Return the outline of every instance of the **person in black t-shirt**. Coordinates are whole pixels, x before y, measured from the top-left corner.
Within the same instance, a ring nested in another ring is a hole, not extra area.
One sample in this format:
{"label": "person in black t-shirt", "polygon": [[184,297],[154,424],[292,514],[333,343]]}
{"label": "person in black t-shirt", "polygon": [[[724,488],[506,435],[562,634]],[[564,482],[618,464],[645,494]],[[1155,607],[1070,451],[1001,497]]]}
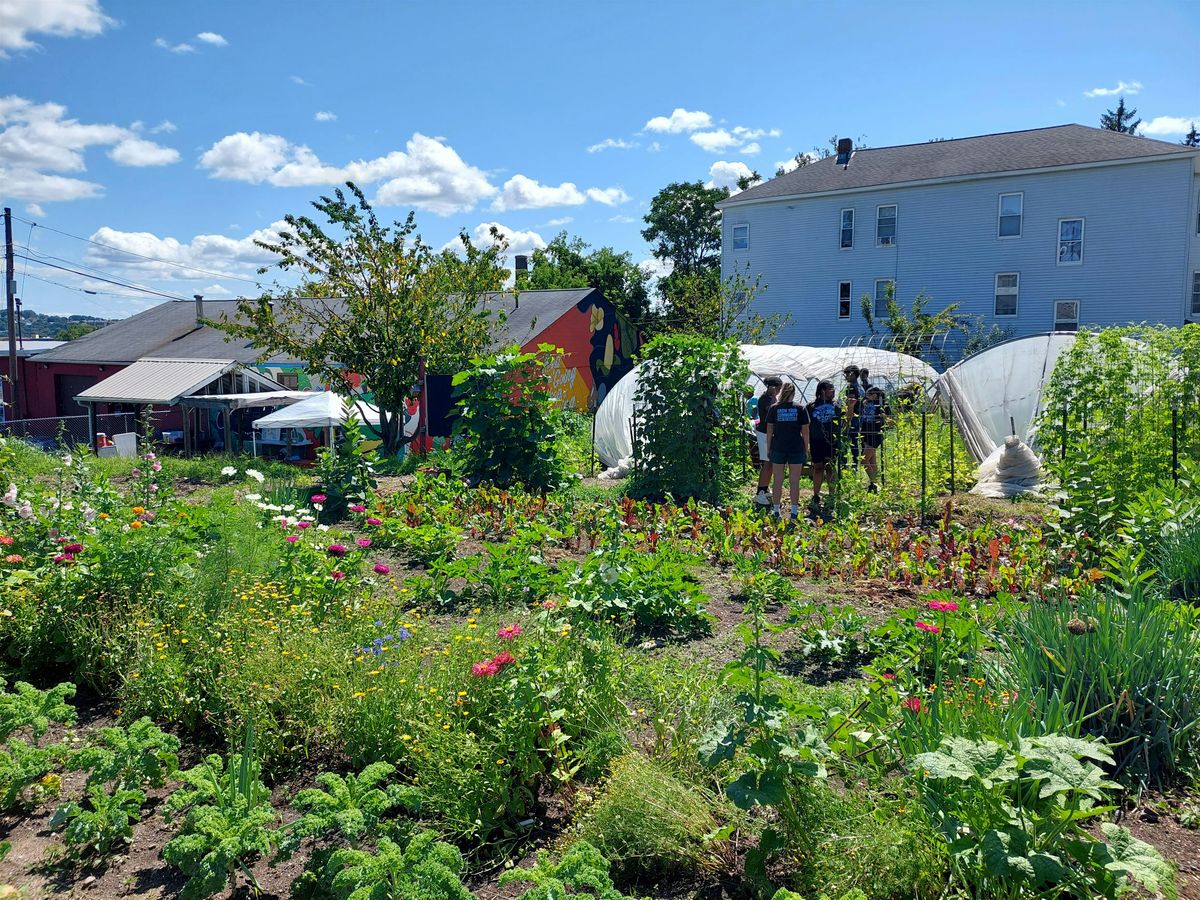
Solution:
{"label": "person in black t-shirt", "polygon": [[869,478],[868,490],[873,493],[879,491],[876,481],[877,473],[877,457],[878,449],[882,444],[886,410],[883,391],[879,387],[873,386],[867,390],[861,411],[861,436],[863,447],[863,462]]}
{"label": "person in black t-shirt", "polygon": [[795,386],[789,383],[783,386],[778,403],[773,406],[769,412],[767,430],[769,449],[769,458],[774,471],[774,482],[772,490],[772,503],[774,513],[779,516],[785,465],[789,469],[790,483],[791,517],[796,519],[799,514],[799,481],[801,469],[808,455],[810,436],[809,414],[805,407],[795,402]]}
{"label": "person in black t-shirt", "polygon": [[812,502],[814,506],[820,505],[820,490],[823,483],[828,482],[831,497],[836,483],[836,461],[842,437],[845,414],[843,408],[836,403],[836,391],[831,381],[822,381],[817,386],[816,399],[808,407],[810,418],[810,437],[814,495]]}
{"label": "person in black t-shirt", "polygon": [[769,490],[772,473],[772,466],[769,460],[769,446],[767,438],[768,422],[768,415],[772,407],[778,399],[783,383],[779,376],[769,376],[763,381],[766,389],[758,400],[757,408],[758,420],[756,427],[760,468],[755,503],[764,507],[770,503]]}

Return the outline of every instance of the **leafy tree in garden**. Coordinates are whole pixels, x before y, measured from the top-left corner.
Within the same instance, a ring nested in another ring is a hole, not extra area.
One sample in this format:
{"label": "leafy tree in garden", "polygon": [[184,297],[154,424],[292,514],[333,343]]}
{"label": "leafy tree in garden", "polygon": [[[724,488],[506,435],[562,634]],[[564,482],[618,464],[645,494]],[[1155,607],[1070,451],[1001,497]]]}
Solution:
{"label": "leafy tree in garden", "polygon": [[735,343],[688,334],[669,334],[654,338],[642,351],[642,373],[634,396],[635,428],[634,454],[635,468],[629,487],[630,496],[660,499],[670,496],[678,500],[693,498],[715,502],[733,494],[740,482],[748,449],[746,441],[746,395],[749,370]]}
{"label": "leafy tree in garden", "polygon": [[619,253],[609,246],[589,251],[589,245],[579,237],[571,238],[563,230],[547,246],[533,251],[529,273],[519,279],[516,287],[521,290],[558,289],[591,287],[598,289],[615,308],[638,328],[643,329],[650,325],[652,318],[648,286],[650,276],[634,262],[630,252]]}
{"label": "leafy tree in garden", "polygon": [[384,453],[394,453],[405,443],[403,403],[418,380],[421,358],[431,372],[454,372],[489,345],[495,321],[479,304],[484,294],[501,289],[506,275],[502,262],[506,245],[494,229],[492,245],[480,249],[462,232],[463,256],[434,250],[417,235],[414,214],[389,226],[382,225],[359,188],[348,182],[349,198],[340,189],[312,204],[327,221],[330,232],[308,216],[287,215],[278,242],[255,242],[278,257],[273,267],[302,276],[301,287],[239,303],[237,318],[210,323],[234,337],[248,339],[261,350],[261,359],[283,352],[303,361],[311,373],[330,385],[349,389],[351,376],[361,376],[379,408]]}
{"label": "leafy tree in garden", "polygon": [[[891,337],[892,345],[889,349],[919,357],[927,355],[932,352],[935,357],[941,355],[940,347],[935,347],[932,338],[951,332],[960,332],[970,338],[972,331],[970,319],[957,313],[958,303],[953,303],[936,312],[927,312],[926,308],[932,298],[925,294],[918,294],[910,308],[903,307],[895,296],[894,285],[889,285],[885,296],[886,314],[882,318],[875,315],[874,300],[870,294],[864,294],[861,300],[861,311],[871,333],[875,335],[877,326],[883,325]],[[935,362],[945,362],[942,358]]]}
{"label": "leafy tree in garden", "polygon": [[1136,132],[1142,121],[1141,119],[1133,120],[1137,113],[1135,108],[1127,109],[1123,97],[1120,97],[1116,109],[1106,111],[1101,117],[1101,128],[1131,135],[1136,135]]}
{"label": "leafy tree in garden", "polygon": [[677,277],[672,295],[666,298],[662,316],[667,330],[701,335],[713,339],[733,338],[746,343],[761,343],[770,340],[779,329],[791,321],[790,313],[765,316],[751,311],[754,298],[764,287],[758,277],[751,281],[739,272],[723,282],[716,273],[698,273]]}
{"label": "leafy tree in garden", "polygon": [[647,227],[640,233],[652,246],[652,255],[672,266],[672,273],[660,282],[660,291],[668,297],[673,278],[708,273],[719,273],[721,249],[721,216],[716,204],[729,196],[728,189],[721,187],[706,187],[701,181],[670,184],[658,192],[652,200],[649,213],[645,216]]}
{"label": "leafy tree in garden", "polygon": [[1200,147],[1200,134],[1197,130],[1195,123],[1193,122],[1189,131],[1182,141],[1180,143],[1186,146],[1193,147]]}

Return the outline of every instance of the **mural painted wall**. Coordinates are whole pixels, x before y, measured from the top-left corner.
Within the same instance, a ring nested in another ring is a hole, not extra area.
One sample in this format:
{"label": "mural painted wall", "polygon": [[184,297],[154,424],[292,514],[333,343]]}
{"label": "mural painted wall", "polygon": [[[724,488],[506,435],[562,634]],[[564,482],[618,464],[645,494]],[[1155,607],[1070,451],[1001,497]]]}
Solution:
{"label": "mural painted wall", "polygon": [[581,410],[597,408],[608,392],[633,366],[632,356],[640,344],[639,332],[623,317],[619,316],[613,304],[596,292],[584,299],[525,345],[523,349],[532,350],[542,343],[554,344],[564,349],[561,375],[556,374],[555,379],[560,389],[559,397]]}

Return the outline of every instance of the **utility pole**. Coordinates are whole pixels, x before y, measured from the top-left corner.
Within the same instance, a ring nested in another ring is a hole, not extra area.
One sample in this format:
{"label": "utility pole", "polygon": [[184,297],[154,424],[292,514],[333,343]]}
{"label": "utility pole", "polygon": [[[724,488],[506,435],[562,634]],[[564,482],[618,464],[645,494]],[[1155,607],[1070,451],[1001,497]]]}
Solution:
{"label": "utility pole", "polygon": [[11,209],[4,207],[4,214],[6,300],[9,362],[8,373],[12,413],[12,418],[18,420],[23,417],[20,399],[15,308],[16,289]]}

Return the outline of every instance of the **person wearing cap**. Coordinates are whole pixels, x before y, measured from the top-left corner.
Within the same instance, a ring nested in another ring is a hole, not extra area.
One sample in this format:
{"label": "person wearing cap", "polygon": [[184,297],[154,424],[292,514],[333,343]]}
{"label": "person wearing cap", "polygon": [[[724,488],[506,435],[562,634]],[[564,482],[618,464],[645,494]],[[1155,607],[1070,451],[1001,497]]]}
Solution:
{"label": "person wearing cap", "polygon": [[782,379],[777,376],[769,376],[764,380],[765,390],[758,400],[757,405],[758,421],[756,425],[756,433],[760,466],[755,502],[759,506],[768,506],[771,502],[769,491],[773,467],[769,461],[768,418],[771,409],[777,401],[783,384]]}
{"label": "person wearing cap", "polygon": [[[854,364],[850,364],[845,367],[843,374],[847,384],[845,391],[845,407],[847,419],[845,435],[845,442],[849,447],[852,464],[857,469],[860,453],[861,407],[867,388],[860,384],[860,369]],[[844,456],[838,458],[838,466],[844,464]]]}

